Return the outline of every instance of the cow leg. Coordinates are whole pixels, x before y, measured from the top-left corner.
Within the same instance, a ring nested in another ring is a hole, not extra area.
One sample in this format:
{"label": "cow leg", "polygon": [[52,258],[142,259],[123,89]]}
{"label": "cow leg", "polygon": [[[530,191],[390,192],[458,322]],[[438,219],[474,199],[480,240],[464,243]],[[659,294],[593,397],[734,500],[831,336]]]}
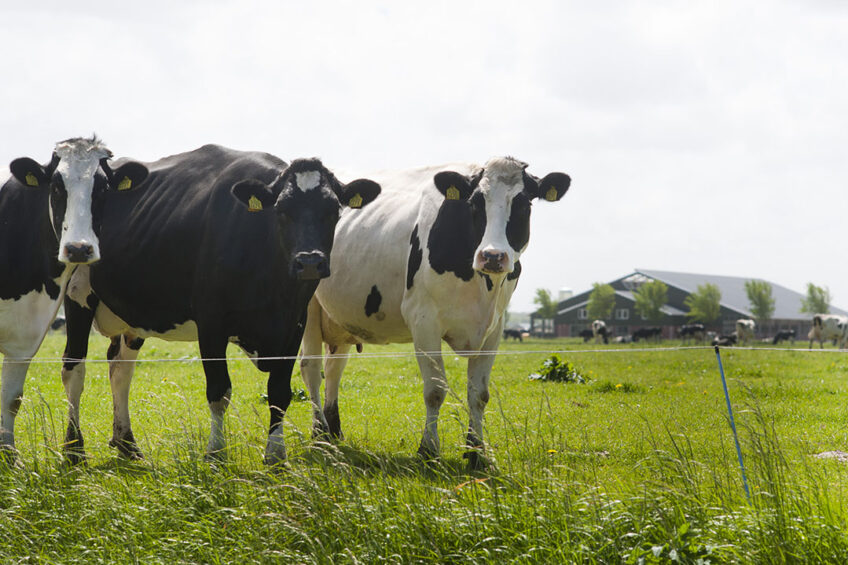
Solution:
{"label": "cow leg", "polygon": [[[483,353],[469,358],[468,365],[467,401],[469,409],[469,430],[467,435],[466,444],[468,451],[464,456],[468,459],[468,464],[471,469],[481,469],[484,465],[483,414],[489,399],[489,384],[491,372],[496,355]],[[497,351],[500,340],[500,332],[493,332],[485,341],[482,348],[482,352],[492,352]]]}
{"label": "cow leg", "polygon": [[[264,457],[264,463],[268,465],[276,465],[284,462],[287,458],[284,436],[283,419],[292,399],[291,376],[294,365],[294,359],[283,359],[272,363],[268,378],[267,391],[270,411],[269,434]],[[280,356],[294,356],[297,352],[296,346],[293,351],[288,350]]]}
{"label": "cow leg", "polygon": [[302,341],[302,348],[300,364],[302,378],[309,394],[313,413],[313,429],[312,434],[313,438],[325,437],[329,435],[329,425],[322,410],[320,394],[322,357],[321,306],[314,297],[309,303],[307,320]]}
{"label": "cow leg", "polygon": [[338,347],[334,355],[327,355],[325,358],[325,392],[324,417],[329,427],[329,432],[332,439],[343,439],[343,435],[341,429],[338,400],[340,383],[344,369],[349,358],[350,345],[346,344]]}
{"label": "cow leg", "polygon": [[140,349],[144,343],[143,339],[130,337],[125,335],[113,337],[107,355],[109,362],[109,377],[113,400],[113,436],[108,445],[116,448],[123,457],[130,459],[142,459],[143,455],[138,447],[132,431],[129,412],[129,397],[130,387],[134,372],[135,364]]}
{"label": "cow leg", "polygon": [[205,330],[198,326],[198,340],[206,381],[206,396],[210,411],[210,435],[205,456],[209,459],[220,459],[227,444],[224,434],[224,416],[230,402],[231,392],[231,383],[226,364],[226,349],[228,341],[225,332],[213,332]]}
{"label": "cow leg", "polygon": [[418,452],[420,456],[426,460],[438,459],[440,447],[438,433],[438,420],[440,409],[446,396],[448,389],[443,360],[441,354],[441,342],[440,333],[435,323],[428,324],[422,320],[418,320],[418,324],[413,330],[413,342],[423,383],[423,394],[426,410],[425,425]]}
{"label": "cow leg", "polygon": [[83,391],[86,371],[85,361],[87,354],[89,336],[98,300],[91,295],[85,307],[67,296],[64,301],[66,320],[66,346],[64,352],[61,376],[69,406],[68,423],[63,448],[65,458],[72,464],[77,464],[85,460],[84,442],[80,424],[80,402]]}
{"label": "cow leg", "polygon": [[2,404],[0,408],[0,458],[7,463],[14,462],[16,455],[14,436],[15,419],[22,401],[25,377],[30,363],[29,359],[35,354],[35,350],[28,354],[12,355],[7,353],[3,360],[2,371],[2,383],[0,387],[0,397]]}

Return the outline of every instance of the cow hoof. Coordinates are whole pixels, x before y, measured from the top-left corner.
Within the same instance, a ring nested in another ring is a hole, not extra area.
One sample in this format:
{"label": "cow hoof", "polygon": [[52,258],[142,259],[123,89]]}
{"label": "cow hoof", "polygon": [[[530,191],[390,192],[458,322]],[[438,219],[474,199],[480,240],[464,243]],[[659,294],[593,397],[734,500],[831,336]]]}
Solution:
{"label": "cow hoof", "polygon": [[470,472],[478,472],[485,471],[491,468],[491,463],[479,449],[473,449],[475,450],[468,451],[463,454],[463,458],[467,459],[467,467]]}
{"label": "cow hoof", "polygon": [[439,459],[439,454],[438,449],[433,446],[430,442],[425,442],[423,439],[418,449],[417,454],[423,461],[428,462],[437,462]]}
{"label": "cow hoof", "polygon": [[116,448],[120,456],[129,460],[142,460],[144,457],[142,452],[137,445],[133,435],[131,433],[122,438],[112,438],[109,443],[110,447]]}
{"label": "cow hoof", "polygon": [[13,467],[20,466],[20,464],[17,451],[13,445],[2,445],[0,448],[0,465],[7,467]]}

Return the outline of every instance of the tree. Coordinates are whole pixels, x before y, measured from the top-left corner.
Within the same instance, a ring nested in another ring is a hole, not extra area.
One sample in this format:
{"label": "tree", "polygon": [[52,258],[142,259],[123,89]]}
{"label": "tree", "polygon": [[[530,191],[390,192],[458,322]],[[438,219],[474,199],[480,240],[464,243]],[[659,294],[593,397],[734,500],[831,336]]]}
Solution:
{"label": "tree", "polygon": [[698,285],[696,291],[685,298],[684,303],[690,310],[685,315],[693,321],[699,321],[706,324],[714,322],[720,316],[720,307],[721,293],[718,287],[710,283],[702,285]]}
{"label": "tree", "polygon": [[826,287],[819,287],[810,282],[807,285],[807,292],[806,297],[801,299],[801,305],[800,312],[812,314],[821,313],[829,313],[830,304],[832,299],[829,289]]}
{"label": "tree", "polygon": [[598,282],[593,284],[593,289],[589,297],[587,308],[589,318],[593,320],[598,319],[602,320],[611,318],[615,303],[615,290],[608,284]]}
{"label": "tree", "polygon": [[661,321],[664,315],[661,308],[666,304],[668,288],[666,284],[661,281],[653,281],[642,284],[634,293],[635,301],[635,311],[651,323],[657,323]]}
{"label": "tree", "polygon": [[772,288],[771,284],[765,281],[753,280],[745,281],[745,289],[750,303],[752,315],[760,322],[770,319],[774,312],[775,308],[775,300],[772,296]]}
{"label": "tree", "polygon": [[556,316],[558,304],[553,300],[549,291],[540,287],[536,292],[536,295],[534,299],[534,303],[539,306],[537,313],[540,317],[547,318],[552,318]]}

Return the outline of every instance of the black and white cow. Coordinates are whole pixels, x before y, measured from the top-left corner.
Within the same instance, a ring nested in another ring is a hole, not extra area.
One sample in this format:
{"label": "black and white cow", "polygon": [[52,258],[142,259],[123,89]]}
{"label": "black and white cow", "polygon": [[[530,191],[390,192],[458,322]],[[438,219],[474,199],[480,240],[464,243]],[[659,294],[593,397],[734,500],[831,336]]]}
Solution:
{"label": "black and white cow", "polygon": [[679,336],[684,343],[692,339],[698,342],[703,341],[705,336],[705,328],[704,324],[698,323],[691,324],[685,324],[679,327]]}
{"label": "black and white cow", "polygon": [[102,259],[98,264],[78,270],[70,282],[65,304],[68,338],[62,373],[72,410],[66,440],[71,461],[84,455],[78,409],[85,371],[83,363],[91,324],[113,340],[108,352],[110,381],[114,404],[113,444],[126,457],[140,456],[130,425],[128,399],[135,358],[145,338],[154,337],[178,341],[198,341],[206,379],[206,394],[211,414],[211,429],[207,452],[214,457],[224,449],[223,419],[232,392],[225,356],[229,341],[237,344],[250,355],[260,370],[268,373],[270,423],[264,461],[271,464],[285,460],[282,421],[291,399],[290,377],[302,335],[308,303],[320,278],[328,276],[334,230],[342,207],[362,208],[380,193],[379,185],[362,179],[343,186],[317,159],[295,160],[290,166],[272,155],[208,145],[196,150],[149,163],[150,175],[134,192],[113,194],[104,204],[102,228]]}
{"label": "black and white cow", "polygon": [[584,343],[586,343],[592,339],[593,339],[594,335],[594,333],[592,329],[584,329],[579,332],[578,336],[582,338],[583,338]]}
{"label": "black and white cow", "polygon": [[57,311],[70,276],[76,265],[95,262],[101,257],[96,224],[104,192],[120,187],[124,177],[130,182],[143,180],[146,170],[136,163],[129,163],[118,172],[121,176],[111,183],[100,170],[100,161],[112,155],[101,139],[93,138],[71,138],[57,143],[50,163],[41,165],[29,158],[16,159],[9,165],[13,176],[0,185],[0,350],[4,355],[0,415],[0,450],[13,454],[15,419],[23,397],[24,383],[30,359],[37,351]]}
{"label": "black and white cow", "polygon": [[[360,214],[343,217],[338,224],[332,258],[334,274],[321,282],[310,305],[302,352],[301,371],[313,403],[316,434],[341,437],[338,397],[339,384],[351,344],[413,342],[423,382],[426,419],[418,454],[428,459],[439,455],[438,415],[448,389],[441,352],[442,339],[460,356],[467,357],[467,397],[470,419],[467,441],[470,466],[480,466],[483,447],[483,413],[489,398],[489,378],[502,333],[505,312],[521,270],[519,258],[529,242],[531,202],[536,199],[555,202],[564,195],[571,181],[564,173],[551,173],[540,180],[526,172],[527,164],[509,157],[492,159],[483,166],[465,163],[368,174],[382,185],[383,193],[378,201]],[[325,362],[325,403],[322,411],[320,395],[322,339],[330,353]]]}
{"label": "black and white cow", "polygon": [[738,319],[735,326],[736,330],[737,341],[742,344],[746,344],[753,340],[755,336],[756,322],[751,319]]}
{"label": "black and white cow", "polygon": [[591,326],[595,343],[600,343],[602,340],[604,344],[609,344],[609,331],[604,321],[600,320],[594,320],[591,324]]}
{"label": "black and white cow", "polygon": [[840,348],[844,348],[848,342],[848,317],[834,314],[816,314],[813,318],[813,323],[807,337],[810,341],[809,348],[811,348],[814,341],[818,340],[822,349],[824,341],[832,341],[837,342]]}
{"label": "black and white cow", "polygon": [[790,341],[790,343],[794,344],[796,337],[796,333],[795,329],[784,329],[778,331],[773,338],[772,343],[776,345],[784,341]]}

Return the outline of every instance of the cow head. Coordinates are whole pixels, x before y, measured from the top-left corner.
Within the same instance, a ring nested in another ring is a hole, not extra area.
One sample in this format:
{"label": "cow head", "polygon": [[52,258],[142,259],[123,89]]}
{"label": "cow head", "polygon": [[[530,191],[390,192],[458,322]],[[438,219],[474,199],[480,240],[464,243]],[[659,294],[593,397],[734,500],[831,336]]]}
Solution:
{"label": "cow head", "polygon": [[[50,221],[58,242],[58,260],[67,264],[87,264],[96,262],[101,258],[93,213],[99,195],[105,190],[125,190],[144,180],[148,169],[137,163],[127,163],[111,176],[106,161],[112,154],[102,141],[93,135],[92,138],[73,138],[57,143],[50,163],[42,166],[32,159],[24,157],[12,161],[10,168],[13,175],[20,183],[33,189],[48,191]],[[102,165],[107,174],[108,179],[98,172]]]}
{"label": "cow head", "polygon": [[281,246],[289,262],[290,276],[303,280],[316,280],[330,275],[329,258],[333,243],[335,229],[342,207],[360,208],[372,202],[380,193],[381,187],[371,180],[359,179],[343,185],[318,159],[300,159],[295,161],[270,185],[254,179],[239,182],[232,187],[233,194],[249,211],[263,213],[274,212],[278,222]]}
{"label": "cow head", "polygon": [[491,276],[506,275],[512,272],[519,257],[526,247],[529,240],[529,224],[532,200],[537,198],[552,202],[559,200],[569,188],[571,178],[563,173],[550,173],[540,180],[526,172],[527,164],[510,157],[492,159],[474,175],[468,176],[452,171],[438,172],[434,178],[435,185],[445,198],[444,206],[463,206],[468,209],[462,215],[470,219],[474,249],[471,261],[473,270]]}

